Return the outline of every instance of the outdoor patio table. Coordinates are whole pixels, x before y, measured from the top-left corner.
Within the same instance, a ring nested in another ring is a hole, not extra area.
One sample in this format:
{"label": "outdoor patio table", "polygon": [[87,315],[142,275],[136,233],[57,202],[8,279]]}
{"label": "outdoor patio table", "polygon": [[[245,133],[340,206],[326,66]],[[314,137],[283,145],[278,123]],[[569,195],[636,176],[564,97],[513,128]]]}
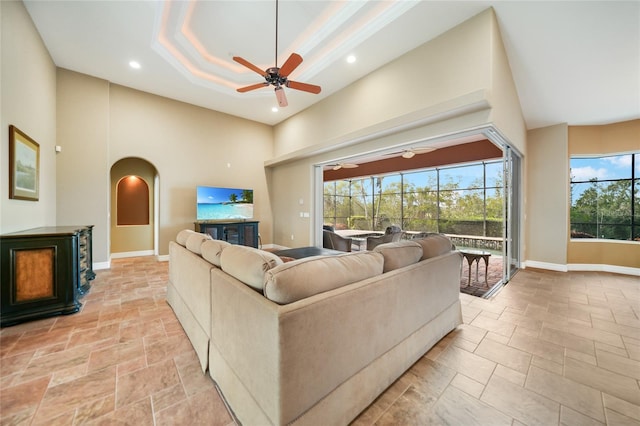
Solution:
{"label": "outdoor patio table", "polygon": [[488,274],[488,264],[491,253],[487,251],[477,250],[460,250],[460,251],[468,263],[469,269],[468,278],[468,282],[467,286],[471,285],[471,268],[474,262],[476,263],[476,281],[478,281],[478,275],[479,263],[480,259],[484,259],[485,269],[485,285],[488,286],[487,276]]}

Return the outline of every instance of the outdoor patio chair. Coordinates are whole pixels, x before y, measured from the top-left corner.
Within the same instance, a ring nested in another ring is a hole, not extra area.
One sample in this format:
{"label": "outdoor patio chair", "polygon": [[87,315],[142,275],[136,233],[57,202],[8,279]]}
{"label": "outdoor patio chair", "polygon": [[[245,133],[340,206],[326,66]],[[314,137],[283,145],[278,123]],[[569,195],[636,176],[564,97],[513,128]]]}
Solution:
{"label": "outdoor patio chair", "polygon": [[386,228],[385,234],[378,236],[371,236],[367,237],[367,250],[372,250],[377,246],[381,244],[400,241],[403,233],[402,229],[395,225],[393,225]]}

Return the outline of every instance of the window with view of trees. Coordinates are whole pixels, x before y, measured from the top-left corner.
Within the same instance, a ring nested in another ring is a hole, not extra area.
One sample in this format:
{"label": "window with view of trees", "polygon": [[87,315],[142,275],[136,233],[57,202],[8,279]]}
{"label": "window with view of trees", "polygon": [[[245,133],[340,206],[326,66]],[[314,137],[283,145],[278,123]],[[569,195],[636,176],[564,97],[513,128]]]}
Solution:
{"label": "window with view of trees", "polygon": [[571,199],[570,216],[571,238],[584,238],[640,241],[640,153],[597,157],[572,157],[570,161],[570,181]]}
{"label": "window with view of trees", "polygon": [[462,166],[438,168],[376,176],[371,176],[358,179],[324,182],[324,223],[332,225],[337,229],[356,229],[382,231],[389,225],[398,225],[405,231],[428,232],[439,232],[451,234],[493,237],[503,237],[503,167],[500,161],[476,163]]}

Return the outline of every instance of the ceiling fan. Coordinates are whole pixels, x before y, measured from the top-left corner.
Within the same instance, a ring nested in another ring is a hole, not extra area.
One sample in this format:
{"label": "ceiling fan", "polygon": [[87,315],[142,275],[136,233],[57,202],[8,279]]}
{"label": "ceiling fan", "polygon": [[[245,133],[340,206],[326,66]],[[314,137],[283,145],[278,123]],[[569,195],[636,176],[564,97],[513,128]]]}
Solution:
{"label": "ceiling fan", "polygon": [[327,165],[333,169],[331,170],[339,170],[343,168],[348,169],[350,169],[360,167],[356,164],[350,163],[336,163],[338,164],[333,164],[329,165]]}
{"label": "ceiling fan", "polygon": [[402,154],[401,157],[408,159],[412,158],[417,154],[422,154],[434,151],[438,148],[432,147],[424,147],[422,148],[412,148],[404,149],[400,151],[387,154],[387,155],[392,156],[394,156],[398,154]]}
{"label": "ceiling fan", "polygon": [[277,65],[278,55],[278,0],[276,0],[276,22],[275,45],[275,66],[262,70],[242,57],[234,56],[233,60],[248,68],[264,77],[265,81],[263,82],[243,87],[237,89],[238,92],[242,93],[268,86],[273,84],[279,107],[286,107],[288,103],[284,90],[284,87],[316,94],[320,93],[321,89],[320,86],[289,80],[288,77],[303,61],[302,57],[296,53],[292,53],[280,69]]}

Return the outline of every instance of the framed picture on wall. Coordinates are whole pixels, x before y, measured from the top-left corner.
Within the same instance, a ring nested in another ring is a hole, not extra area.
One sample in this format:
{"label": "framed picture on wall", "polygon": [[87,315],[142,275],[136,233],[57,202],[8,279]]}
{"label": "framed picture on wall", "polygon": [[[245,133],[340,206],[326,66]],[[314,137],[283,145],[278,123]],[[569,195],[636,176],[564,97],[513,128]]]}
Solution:
{"label": "framed picture on wall", "polygon": [[39,162],[40,148],[38,143],[14,126],[10,124],[9,129],[9,199],[15,199],[37,201],[39,200]]}

